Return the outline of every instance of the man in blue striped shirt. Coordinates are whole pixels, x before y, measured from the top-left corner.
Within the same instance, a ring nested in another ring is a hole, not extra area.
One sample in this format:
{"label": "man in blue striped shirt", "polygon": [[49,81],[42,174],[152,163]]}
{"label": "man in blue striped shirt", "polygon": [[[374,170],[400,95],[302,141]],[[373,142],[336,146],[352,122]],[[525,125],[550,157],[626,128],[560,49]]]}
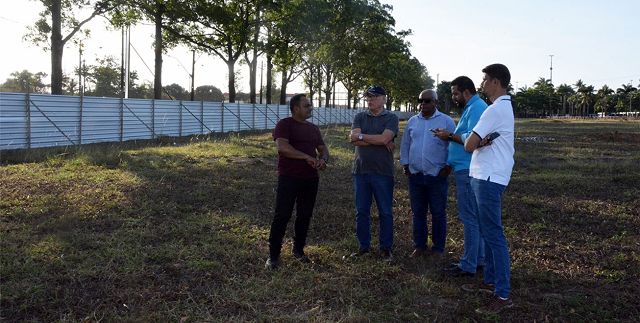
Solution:
{"label": "man in blue striped shirt", "polygon": [[432,90],[424,90],[420,95],[419,101],[421,109],[421,113],[414,116],[408,121],[403,136],[401,146],[401,163],[409,180],[411,207],[413,214],[413,226],[414,250],[410,257],[415,258],[424,255],[427,248],[428,232],[427,216],[430,208],[432,219],[432,257],[434,261],[442,260],[446,238],[446,206],[448,190],[448,179],[449,171],[446,167],[449,147],[448,143],[434,136],[434,129],[442,128],[453,132],[455,128],[455,122],[449,116],[440,112],[436,108],[438,102],[436,92]]}

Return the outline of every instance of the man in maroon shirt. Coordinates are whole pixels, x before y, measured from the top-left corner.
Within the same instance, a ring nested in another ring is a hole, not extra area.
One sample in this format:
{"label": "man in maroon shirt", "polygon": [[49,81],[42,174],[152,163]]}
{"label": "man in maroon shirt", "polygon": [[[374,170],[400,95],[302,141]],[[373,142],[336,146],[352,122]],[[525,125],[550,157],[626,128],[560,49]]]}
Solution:
{"label": "man in maroon shirt", "polygon": [[284,118],[277,123],[273,133],[278,153],[278,182],[275,212],[269,237],[269,256],[264,267],[272,269],[277,269],[283,240],[288,222],[292,215],[294,204],[296,205],[296,219],[294,229],[293,247],[292,255],[303,263],[311,263],[310,259],[305,255],[304,250],[306,239],[318,189],[319,177],[318,170],[326,170],[329,152],[323,140],[318,126],[306,120],[312,116],[313,108],[309,99],[303,93],[293,96],[290,102],[291,117]]}

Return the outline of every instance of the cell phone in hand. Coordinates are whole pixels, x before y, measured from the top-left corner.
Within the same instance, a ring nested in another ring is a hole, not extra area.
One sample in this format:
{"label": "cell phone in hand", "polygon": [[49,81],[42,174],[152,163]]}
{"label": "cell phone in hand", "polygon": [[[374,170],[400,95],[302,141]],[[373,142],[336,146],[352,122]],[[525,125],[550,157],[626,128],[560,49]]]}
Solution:
{"label": "cell phone in hand", "polygon": [[494,132],[490,134],[486,145],[485,143],[484,145],[480,143],[478,144],[478,148],[485,146],[490,142],[499,137],[501,135],[497,132]]}
{"label": "cell phone in hand", "polygon": [[432,129],[429,129],[431,132],[436,133],[436,130],[431,128]]}

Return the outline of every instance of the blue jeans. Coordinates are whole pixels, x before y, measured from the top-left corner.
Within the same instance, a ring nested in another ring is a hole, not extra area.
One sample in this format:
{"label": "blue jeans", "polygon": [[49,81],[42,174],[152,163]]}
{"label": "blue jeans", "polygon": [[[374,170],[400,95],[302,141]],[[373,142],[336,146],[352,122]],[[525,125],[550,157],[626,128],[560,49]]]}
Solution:
{"label": "blue jeans", "polygon": [[475,273],[478,266],[484,265],[485,257],[485,244],[480,234],[479,223],[477,211],[477,204],[470,184],[469,170],[455,170],[454,177],[456,183],[457,195],[457,207],[459,217],[464,226],[464,253],[459,262],[459,267],[468,272]]}
{"label": "blue jeans", "polygon": [[443,254],[445,245],[447,229],[446,208],[449,181],[447,177],[425,175],[421,173],[409,176],[409,183],[411,207],[413,214],[413,228],[414,248],[420,250],[425,250],[427,246],[428,235],[429,231],[427,217],[430,208],[432,216],[432,241],[433,245],[432,250]]}
{"label": "blue jeans", "polygon": [[392,248],[394,235],[393,228],[393,216],[392,212],[394,183],[394,178],[389,176],[384,176],[373,174],[353,174],[356,209],[356,228],[359,245],[362,250],[369,250],[371,241],[371,232],[370,215],[372,203],[372,197],[375,198],[379,214],[379,221],[380,231],[379,235],[380,245],[380,249],[387,248]]}
{"label": "blue jeans", "polygon": [[271,226],[269,238],[269,247],[271,259],[275,260],[279,259],[283,241],[288,223],[292,216],[294,205],[296,206],[296,218],[294,226],[294,232],[293,245],[298,251],[302,252],[306,244],[306,240],[315,203],[319,184],[319,178],[305,179],[287,176],[278,176],[278,183],[275,210],[275,214]]}
{"label": "blue jeans", "polygon": [[510,265],[509,252],[506,238],[503,227],[501,224],[501,198],[506,188],[506,186],[488,181],[471,178],[471,185],[477,202],[480,228],[481,234],[485,241],[486,253],[486,267],[484,271],[484,282],[488,284],[495,284],[495,294],[500,297],[505,298],[509,297],[510,293]]}

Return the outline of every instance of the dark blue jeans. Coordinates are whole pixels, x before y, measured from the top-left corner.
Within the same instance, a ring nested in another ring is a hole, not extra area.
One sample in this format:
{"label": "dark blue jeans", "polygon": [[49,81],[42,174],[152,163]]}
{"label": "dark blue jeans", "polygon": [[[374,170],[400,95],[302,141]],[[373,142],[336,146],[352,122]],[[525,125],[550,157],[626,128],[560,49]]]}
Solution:
{"label": "dark blue jeans", "polygon": [[503,298],[509,297],[510,293],[510,256],[507,242],[503,227],[501,223],[501,198],[506,188],[506,186],[485,180],[471,178],[471,182],[472,191],[477,201],[480,229],[481,234],[485,242],[485,255],[486,267],[484,271],[484,282],[488,284],[495,284],[495,294]]}
{"label": "dark blue jeans", "polygon": [[475,273],[478,266],[484,265],[485,257],[485,244],[480,233],[477,203],[470,184],[471,180],[468,169],[454,171],[454,176],[456,183],[458,204],[457,205],[459,217],[464,226],[464,253],[460,260],[459,267],[468,272]]}
{"label": "dark blue jeans", "polygon": [[432,241],[433,245],[432,250],[440,253],[444,252],[447,230],[446,208],[448,189],[448,178],[439,176],[432,176],[419,173],[409,177],[409,182],[411,206],[413,214],[413,227],[414,249],[425,250],[427,247],[429,228],[428,230],[427,215],[430,208],[432,216]]}
{"label": "dark blue jeans", "polygon": [[375,198],[379,214],[379,224],[380,228],[379,237],[380,249],[393,247],[394,232],[393,225],[393,201],[394,177],[371,174],[357,174],[353,176],[356,207],[356,224],[357,236],[360,247],[360,249],[369,251],[371,240],[371,226],[370,222],[371,218],[370,214],[373,198]]}
{"label": "dark blue jeans", "polygon": [[294,205],[296,205],[296,219],[294,227],[294,247],[301,252],[306,244],[306,240],[311,218],[317,195],[319,180],[318,178],[310,179],[304,179],[286,176],[278,176],[278,183],[274,218],[272,222],[269,238],[269,249],[271,259],[279,259],[281,251],[283,239],[286,231],[287,225],[292,216]]}

